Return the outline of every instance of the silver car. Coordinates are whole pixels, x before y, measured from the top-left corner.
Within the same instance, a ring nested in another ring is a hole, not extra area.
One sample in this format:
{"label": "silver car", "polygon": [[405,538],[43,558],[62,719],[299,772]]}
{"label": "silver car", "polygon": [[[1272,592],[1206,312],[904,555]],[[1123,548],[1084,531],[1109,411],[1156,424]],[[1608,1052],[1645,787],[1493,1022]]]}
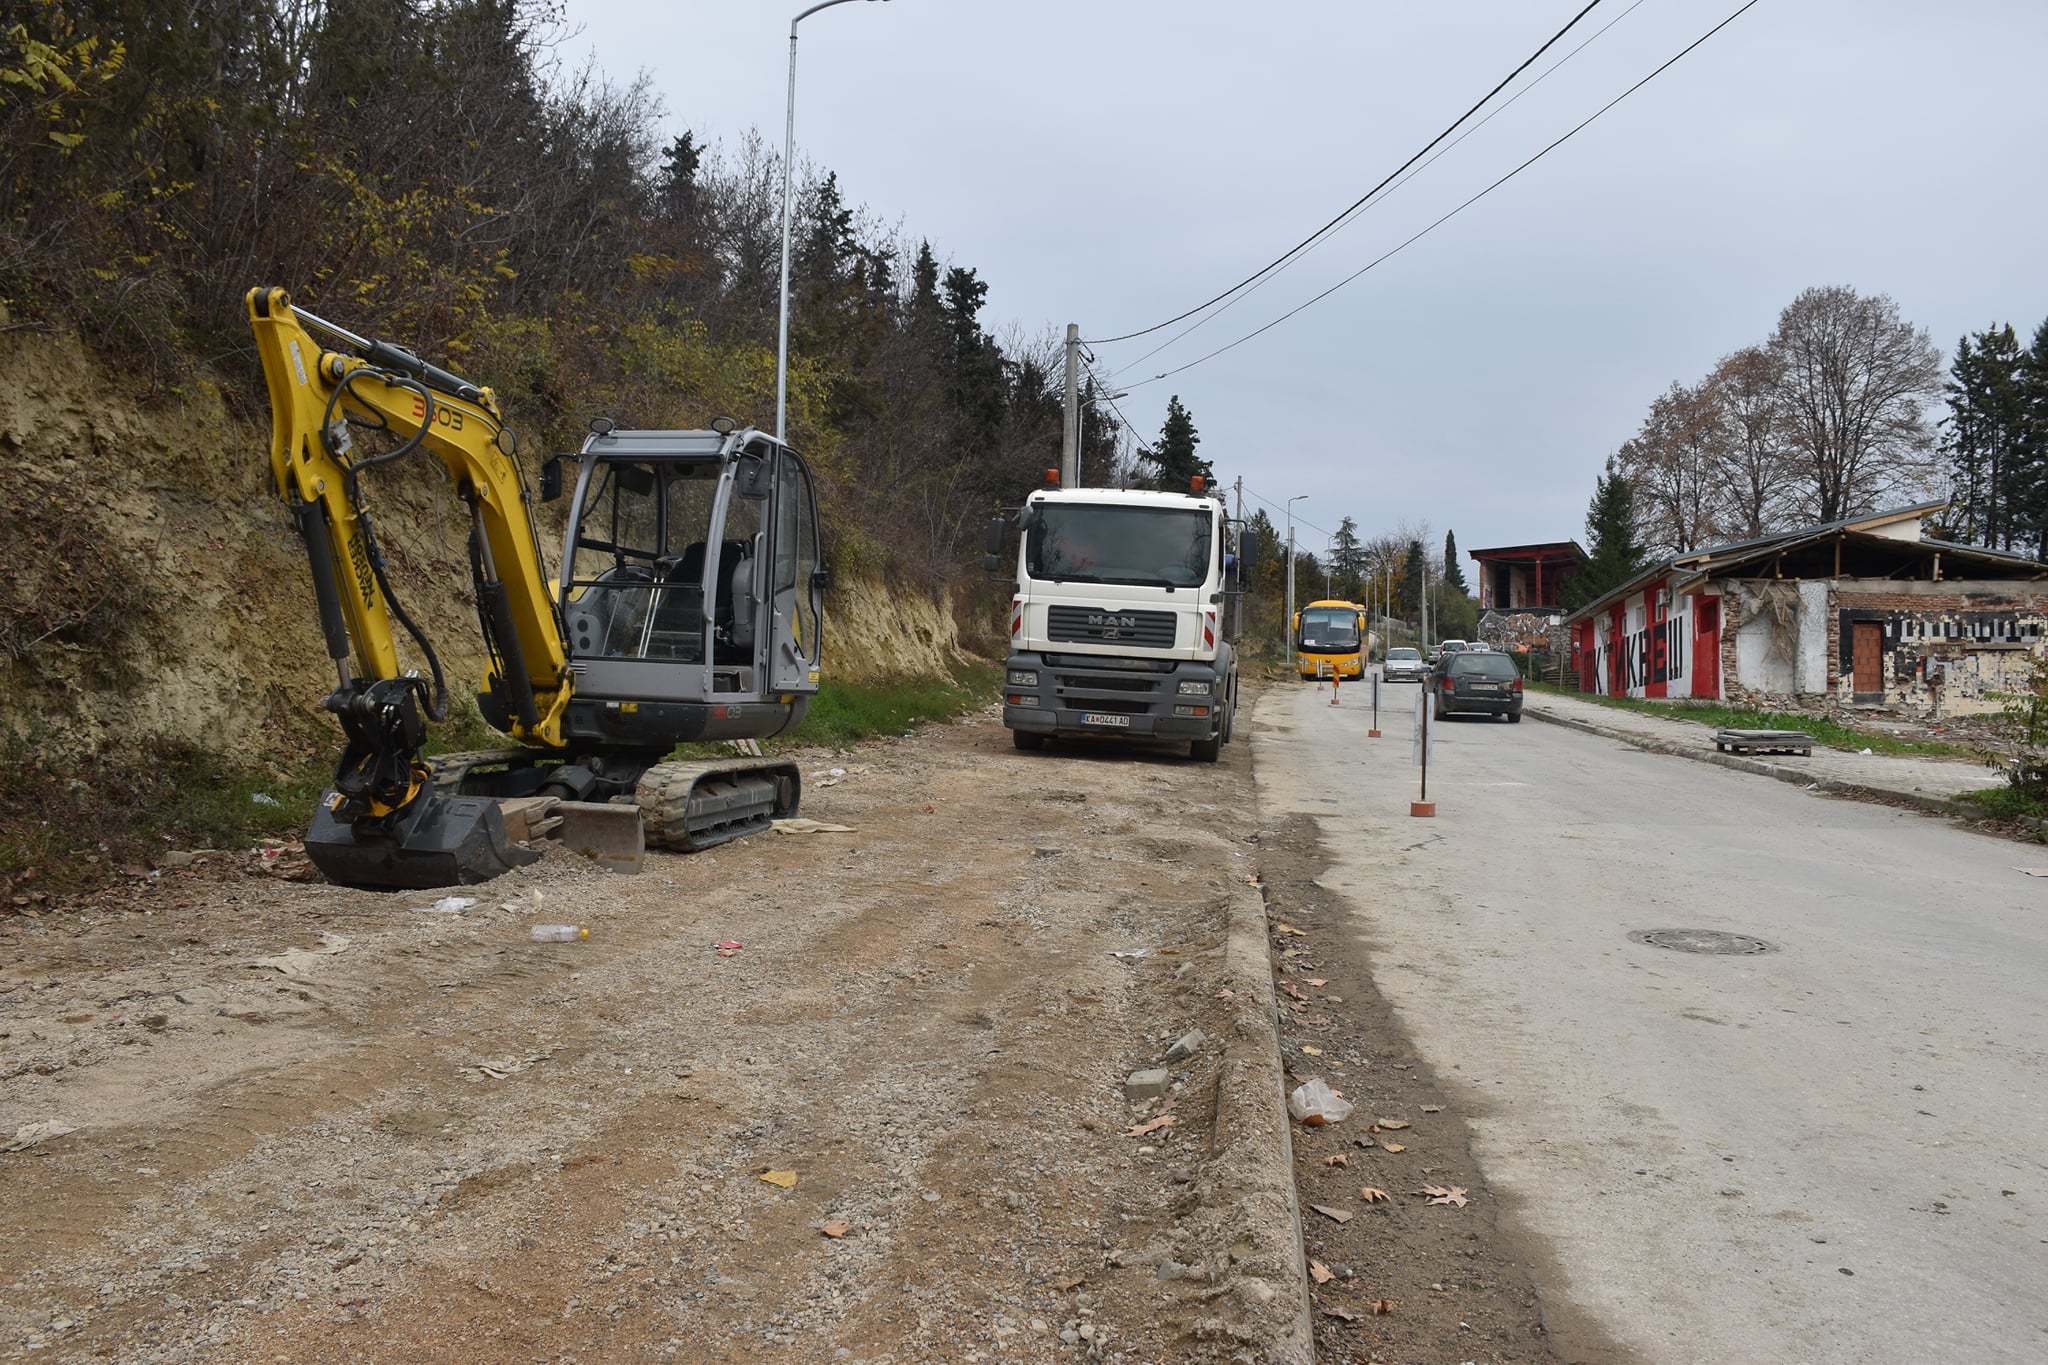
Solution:
{"label": "silver car", "polygon": [[1422,682],[1429,669],[1419,650],[1411,647],[1394,647],[1387,650],[1382,667],[1382,675],[1387,682],[1399,681]]}

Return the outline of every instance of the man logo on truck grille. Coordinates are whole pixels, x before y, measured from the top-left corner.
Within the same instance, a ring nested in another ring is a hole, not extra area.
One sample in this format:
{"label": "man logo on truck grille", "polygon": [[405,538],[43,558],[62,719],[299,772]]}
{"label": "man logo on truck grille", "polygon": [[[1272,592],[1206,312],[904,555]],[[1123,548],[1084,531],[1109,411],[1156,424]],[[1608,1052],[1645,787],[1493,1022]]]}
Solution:
{"label": "man logo on truck grille", "polygon": [[1138,623],[1136,618],[1132,616],[1108,616],[1097,614],[1090,614],[1087,619],[1088,623],[1092,626],[1105,627],[1135,627]]}

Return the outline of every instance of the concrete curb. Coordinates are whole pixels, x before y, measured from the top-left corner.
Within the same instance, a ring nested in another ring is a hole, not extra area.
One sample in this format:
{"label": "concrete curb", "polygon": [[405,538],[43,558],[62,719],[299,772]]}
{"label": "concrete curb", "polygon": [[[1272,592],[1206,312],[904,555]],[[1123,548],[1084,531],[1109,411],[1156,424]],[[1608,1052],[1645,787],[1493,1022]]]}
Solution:
{"label": "concrete curb", "polygon": [[[1231,892],[1222,976],[1237,1002],[1230,1039],[1226,1041],[1217,1102],[1215,1154],[1212,1163],[1215,1186],[1226,1190],[1254,1250],[1240,1260],[1247,1308],[1262,1307],[1278,1326],[1261,1359],[1279,1365],[1310,1365],[1314,1357],[1312,1318],[1277,1025],[1277,1002],[1273,985],[1264,896],[1249,886]],[[1280,1169],[1269,1167],[1276,1153]]]}
{"label": "concrete curb", "polygon": [[1826,777],[1793,767],[1725,752],[1696,749],[1628,731],[1602,726],[1524,705],[1524,713],[1544,722],[1632,745],[1645,751],[1690,759],[1837,794],[1880,801],[1905,803],[1935,814],[1975,820],[1987,818],[1985,811],[1961,802],[1913,790],[1904,790]]}

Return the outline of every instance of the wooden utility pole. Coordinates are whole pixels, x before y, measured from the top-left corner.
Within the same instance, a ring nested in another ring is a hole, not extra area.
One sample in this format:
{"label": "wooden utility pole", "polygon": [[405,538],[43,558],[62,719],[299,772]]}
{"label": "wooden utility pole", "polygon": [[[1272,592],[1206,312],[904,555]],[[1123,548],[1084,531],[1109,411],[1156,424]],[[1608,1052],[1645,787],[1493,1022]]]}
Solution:
{"label": "wooden utility pole", "polygon": [[1061,469],[1061,485],[1070,488],[1079,486],[1079,402],[1078,398],[1080,337],[1078,324],[1069,323],[1066,328],[1065,345],[1065,397]]}

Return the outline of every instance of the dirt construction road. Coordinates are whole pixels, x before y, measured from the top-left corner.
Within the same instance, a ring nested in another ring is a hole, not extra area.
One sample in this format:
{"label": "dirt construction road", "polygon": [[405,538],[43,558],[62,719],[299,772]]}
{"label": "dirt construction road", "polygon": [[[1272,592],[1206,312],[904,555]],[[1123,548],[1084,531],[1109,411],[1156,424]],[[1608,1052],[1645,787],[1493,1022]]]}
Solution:
{"label": "dirt construction road", "polygon": [[[1312,1056],[1357,1071],[1393,1051],[1361,962],[1308,962],[1333,1003],[1308,1004],[1304,932],[1270,921],[1287,907],[1314,932],[1316,851],[1293,827],[1261,826],[1244,741],[1216,767],[1124,748],[1019,754],[986,715],[840,755],[805,754],[807,816],[854,832],[764,835],[694,858],[655,855],[639,877],[611,876],[559,850],[437,912],[438,893],[375,894],[285,878],[245,850],[180,859],[95,899],[0,919],[0,1143],[0,1324],[0,1357],[42,1360],[205,1361],[1209,1361],[1545,1359],[1533,1302],[1480,1209],[1430,1208],[1409,1180],[1357,1224],[1320,1221],[1304,1264],[1282,1098]],[[1361,1126],[1315,1133],[1322,1176],[1374,1144]],[[1403,1106],[1427,1075],[1411,1062],[1384,1072],[1371,1104]],[[529,926],[559,920],[589,927],[579,943],[532,943]],[[1441,1115],[1436,1169],[1467,1159],[1453,1115]],[[1127,1076],[1166,1067],[1166,1095],[1133,1104]],[[1446,1235],[1473,1292],[1447,1307]],[[1276,1038],[1274,962],[1289,1008]]]}

